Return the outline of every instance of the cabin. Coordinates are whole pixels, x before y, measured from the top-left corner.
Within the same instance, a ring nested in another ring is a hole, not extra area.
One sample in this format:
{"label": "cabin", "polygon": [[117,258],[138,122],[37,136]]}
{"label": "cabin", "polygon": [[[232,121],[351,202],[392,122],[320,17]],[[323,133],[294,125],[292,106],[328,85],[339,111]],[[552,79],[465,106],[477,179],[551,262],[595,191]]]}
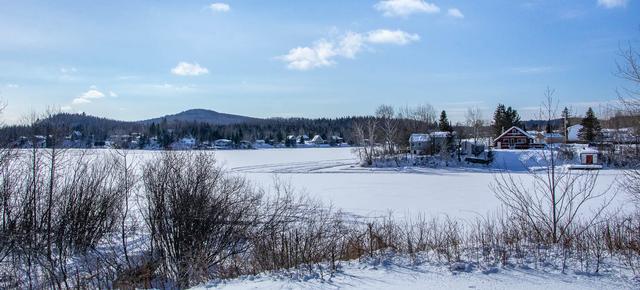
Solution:
{"label": "cabin", "polygon": [[527,149],[531,148],[533,144],[535,144],[534,140],[535,138],[525,131],[518,127],[514,126],[503,132],[499,137],[495,138],[493,144],[496,149]]}

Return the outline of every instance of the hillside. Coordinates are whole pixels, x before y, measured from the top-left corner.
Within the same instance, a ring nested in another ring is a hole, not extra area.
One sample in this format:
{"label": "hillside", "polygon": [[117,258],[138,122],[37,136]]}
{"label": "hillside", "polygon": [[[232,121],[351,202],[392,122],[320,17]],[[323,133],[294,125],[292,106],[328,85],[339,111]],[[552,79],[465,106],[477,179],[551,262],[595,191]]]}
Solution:
{"label": "hillside", "polygon": [[261,119],[238,115],[229,114],[216,112],[217,111],[202,109],[191,109],[180,113],[147,120],[139,121],[139,123],[147,124],[154,123],[160,123],[164,118],[169,123],[178,121],[181,122],[189,122],[206,123],[214,125],[228,125],[252,122],[261,120]]}

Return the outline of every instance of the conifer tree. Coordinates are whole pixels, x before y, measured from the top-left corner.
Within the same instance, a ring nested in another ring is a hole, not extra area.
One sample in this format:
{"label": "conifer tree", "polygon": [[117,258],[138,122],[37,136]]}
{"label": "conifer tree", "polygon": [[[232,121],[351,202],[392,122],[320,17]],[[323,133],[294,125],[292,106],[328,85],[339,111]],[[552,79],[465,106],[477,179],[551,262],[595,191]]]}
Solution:
{"label": "conifer tree", "polygon": [[592,142],[597,141],[600,136],[601,132],[601,127],[597,118],[594,112],[590,106],[586,113],[586,117],[582,119],[581,124],[583,126],[578,133],[578,136],[583,140],[588,142]]}
{"label": "conifer tree", "polygon": [[453,131],[450,123],[447,116],[446,111],[443,110],[440,115],[439,124],[439,130],[442,131],[451,132]]}

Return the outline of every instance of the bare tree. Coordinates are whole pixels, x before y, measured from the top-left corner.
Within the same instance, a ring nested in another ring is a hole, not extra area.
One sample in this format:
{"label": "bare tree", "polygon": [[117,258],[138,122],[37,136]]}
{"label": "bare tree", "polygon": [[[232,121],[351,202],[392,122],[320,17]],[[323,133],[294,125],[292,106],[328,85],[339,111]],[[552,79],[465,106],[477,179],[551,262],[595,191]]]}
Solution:
{"label": "bare tree", "polygon": [[485,123],[481,109],[477,107],[473,107],[468,109],[465,116],[466,126],[472,128],[472,134],[474,139],[474,143],[476,143],[480,135],[480,132]]}
{"label": "bare tree", "polygon": [[[596,192],[597,172],[575,172],[565,168],[558,168],[556,153],[553,146],[547,144],[546,149],[538,151],[541,155],[543,170],[532,170],[528,175],[531,180],[528,182],[507,172],[502,173],[496,176],[491,187],[496,196],[514,217],[527,223],[534,231],[540,240],[557,243],[566,237],[583,213],[583,207],[593,201],[602,201],[601,205],[593,211],[588,219],[589,223],[596,221],[615,197],[607,195],[608,191]],[[555,117],[557,109],[557,103],[553,97],[555,90],[547,88],[544,101],[540,109],[541,118],[550,123]]]}
{"label": "bare tree", "polygon": [[394,156],[397,152],[398,123],[396,118],[395,112],[393,107],[388,105],[380,105],[376,110],[375,115],[380,121],[380,128],[382,133],[383,147],[382,153],[386,156]]}
{"label": "bare tree", "polygon": [[143,173],[144,193],[148,209],[145,219],[157,248],[158,254],[162,265],[161,269],[168,279],[181,288],[186,288],[194,282],[202,282],[217,275],[221,265],[227,260],[248,250],[249,246],[248,241],[257,222],[261,195],[248,186],[244,179],[227,175],[217,166],[214,156],[205,152],[166,152],[156,159],[145,164]]}
{"label": "bare tree", "polygon": [[354,149],[358,155],[360,160],[363,165],[372,166],[374,158],[376,154],[376,132],[378,129],[378,120],[374,118],[368,118],[357,122],[353,125],[354,135],[357,141],[357,147]]}

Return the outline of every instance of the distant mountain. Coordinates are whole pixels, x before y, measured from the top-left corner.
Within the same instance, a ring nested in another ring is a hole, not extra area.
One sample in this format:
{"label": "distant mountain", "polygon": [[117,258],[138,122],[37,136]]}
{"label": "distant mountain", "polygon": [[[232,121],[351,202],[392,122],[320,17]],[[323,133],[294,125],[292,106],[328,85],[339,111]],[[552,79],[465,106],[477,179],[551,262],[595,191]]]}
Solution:
{"label": "distant mountain", "polygon": [[207,123],[215,125],[228,125],[260,121],[261,119],[238,115],[229,114],[216,112],[217,111],[202,109],[192,109],[176,114],[147,120],[139,121],[138,123],[148,124],[153,123],[159,123],[165,118],[169,124],[170,123],[178,121],[183,122],[188,122]]}

